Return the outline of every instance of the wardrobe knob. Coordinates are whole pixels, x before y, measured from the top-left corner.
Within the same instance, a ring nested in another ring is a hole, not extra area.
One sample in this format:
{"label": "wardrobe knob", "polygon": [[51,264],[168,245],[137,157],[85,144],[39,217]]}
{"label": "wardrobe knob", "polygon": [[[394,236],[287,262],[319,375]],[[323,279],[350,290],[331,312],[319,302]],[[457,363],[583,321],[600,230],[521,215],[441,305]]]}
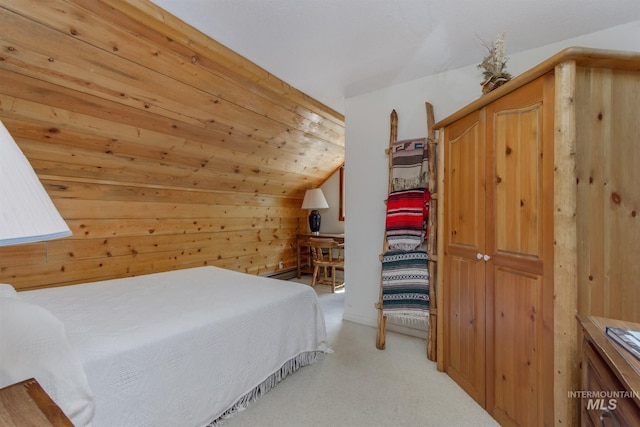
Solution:
{"label": "wardrobe knob", "polygon": [[491,259],[492,258],[488,255],[484,255],[483,257],[484,261],[487,261]]}
{"label": "wardrobe knob", "polygon": [[484,259],[483,258],[483,255],[480,253],[477,254],[477,259],[480,260]]}

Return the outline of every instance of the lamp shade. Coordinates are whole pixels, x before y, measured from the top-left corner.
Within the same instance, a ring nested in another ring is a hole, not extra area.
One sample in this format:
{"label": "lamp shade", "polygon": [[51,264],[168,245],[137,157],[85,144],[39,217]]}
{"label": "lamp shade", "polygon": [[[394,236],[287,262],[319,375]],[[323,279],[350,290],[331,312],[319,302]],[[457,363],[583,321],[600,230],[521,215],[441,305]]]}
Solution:
{"label": "lamp shade", "polygon": [[0,246],[5,246],[54,239],[71,235],[71,231],[55,207],[27,159],[15,142],[2,122],[0,122]]}
{"label": "lamp shade", "polygon": [[319,188],[314,189],[306,190],[301,209],[313,209],[311,210],[320,209],[325,209],[330,208],[328,204],[321,189]]}

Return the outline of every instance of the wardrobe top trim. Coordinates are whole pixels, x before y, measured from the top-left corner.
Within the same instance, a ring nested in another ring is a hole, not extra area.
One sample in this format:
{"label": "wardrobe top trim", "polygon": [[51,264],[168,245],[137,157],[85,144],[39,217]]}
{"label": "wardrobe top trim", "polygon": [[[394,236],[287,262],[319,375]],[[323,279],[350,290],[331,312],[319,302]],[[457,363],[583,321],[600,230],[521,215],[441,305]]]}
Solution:
{"label": "wardrobe top trim", "polygon": [[560,52],[508,82],[471,103],[434,125],[434,129],[440,129],[477,110],[512,91],[555,69],[557,65],[570,61],[575,61],[577,67],[605,68],[636,71],[640,71],[640,52],[635,52],[577,47],[568,47]]}

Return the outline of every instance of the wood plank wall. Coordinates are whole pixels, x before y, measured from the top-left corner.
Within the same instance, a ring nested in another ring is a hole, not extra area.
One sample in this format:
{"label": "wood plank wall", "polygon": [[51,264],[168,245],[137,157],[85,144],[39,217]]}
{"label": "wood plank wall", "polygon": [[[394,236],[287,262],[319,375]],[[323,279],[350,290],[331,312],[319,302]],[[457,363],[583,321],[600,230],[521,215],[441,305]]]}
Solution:
{"label": "wood plank wall", "polygon": [[[576,126],[577,136],[576,165],[578,257],[577,262],[578,286],[578,313],[636,322],[640,322],[640,288],[637,283],[640,276],[640,264],[638,257],[640,246],[640,196],[638,174],[640,163],[640,152],[638,140],[640,133],[640,122],[637,118],[640,101],[640,73],[636,71],[579,67],[575,104],[579,121]],[[640,62],[635,62],[636,67],[640,68]]]}
{"label": "wood plank wall", "polygon": [[16,139],[73,232],[72,237],[48,242],[0,248],[0,283],[10,283],[19,289],[64,285],[204,265],[213,265],[254,274],[277,272],[281,260],[285,269],[295,266],[295,234],[306,229],[306,214],[300,208],[305,189],[317,187],[344,162],[344,117],[282,81],[145,0],[0,0],[0,119]]}

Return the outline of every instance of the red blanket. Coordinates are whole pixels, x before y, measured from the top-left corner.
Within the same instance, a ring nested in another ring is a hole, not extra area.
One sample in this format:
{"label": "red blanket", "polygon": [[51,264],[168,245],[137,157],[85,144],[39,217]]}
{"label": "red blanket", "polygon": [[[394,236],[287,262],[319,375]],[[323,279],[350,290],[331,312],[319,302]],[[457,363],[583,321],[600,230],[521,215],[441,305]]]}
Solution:
{"label": "red blanket", "polygon": [[426,221],[428,213],[428,203],[430,199],[429,192],[423,188],[409,190],[397,191],[390,193],[387,202],[387,212],[386,223],[387,241],[391,249],[412,250],[421,245],[424,239],[426,227]]}

